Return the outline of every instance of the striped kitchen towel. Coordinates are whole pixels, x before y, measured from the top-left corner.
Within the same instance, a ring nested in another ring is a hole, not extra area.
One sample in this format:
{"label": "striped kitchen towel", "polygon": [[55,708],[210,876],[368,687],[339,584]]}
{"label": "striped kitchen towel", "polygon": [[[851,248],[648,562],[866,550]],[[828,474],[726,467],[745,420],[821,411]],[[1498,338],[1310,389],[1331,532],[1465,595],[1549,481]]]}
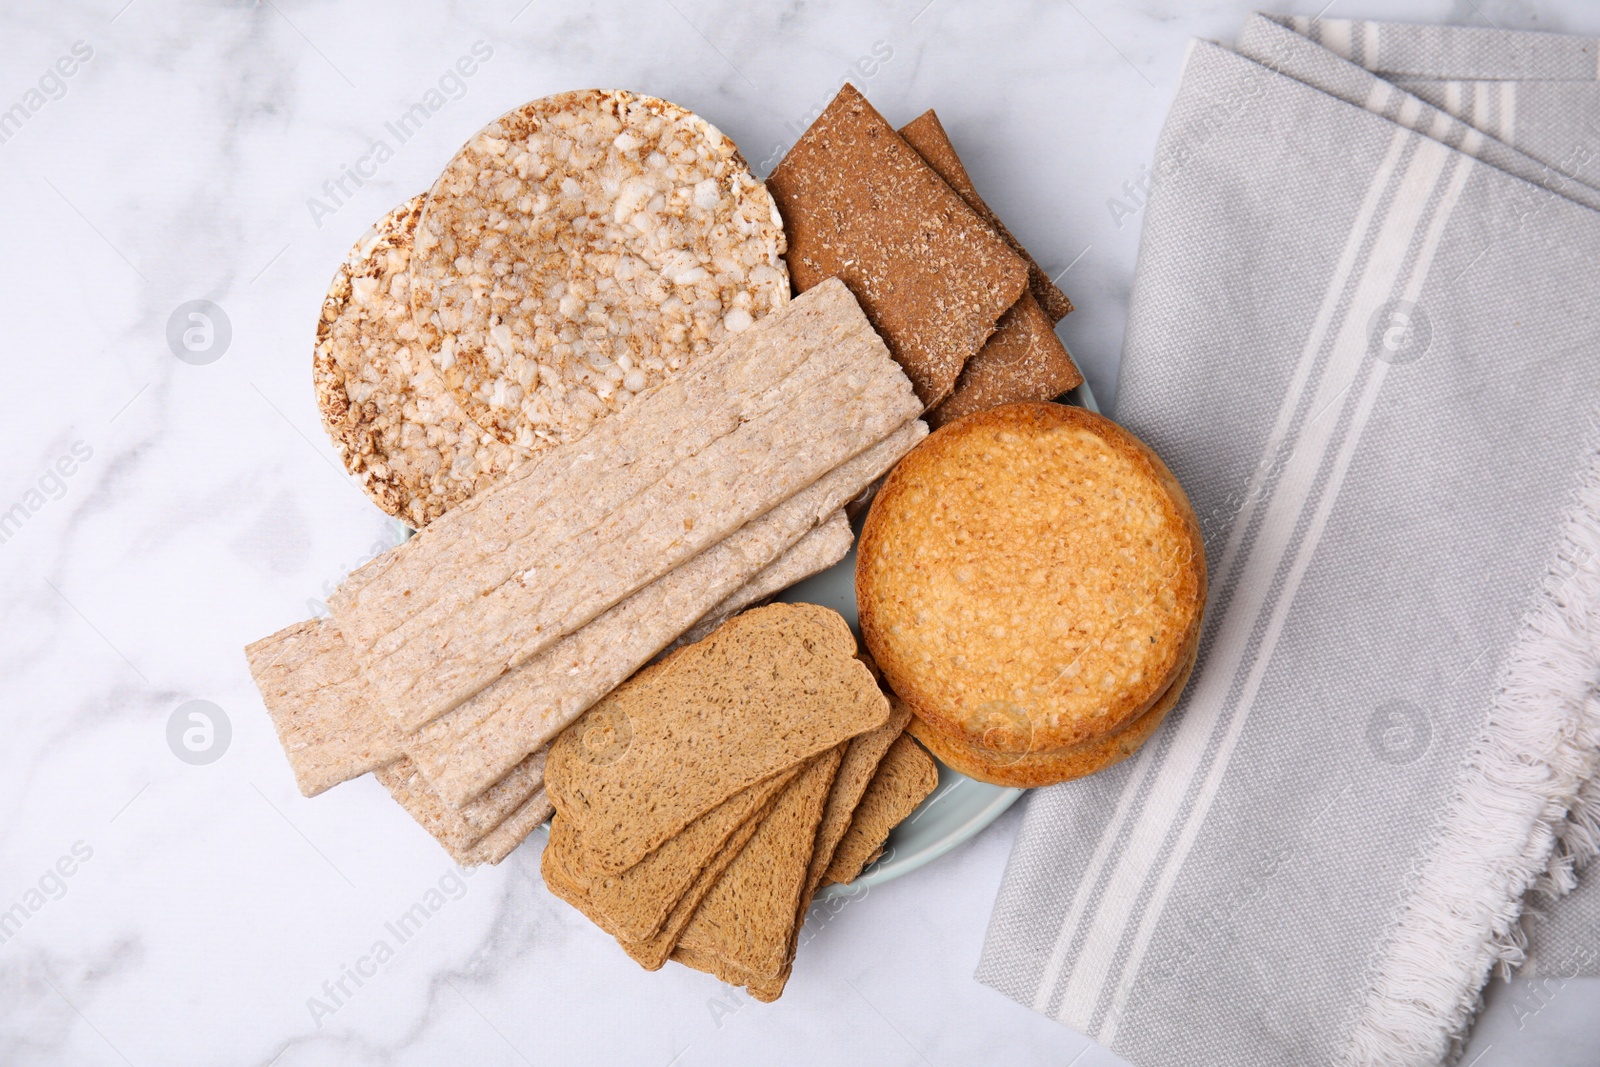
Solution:
{"label": "striped kitchen towel", "polygon": [[1523,963],[1525,911],[1553,916],[1534,944],[1570,972],[1595,969],[1596,892],[1573,893],[1600,826],[1600,425],[1600,88],[1596,40],[1532,33],[1256,16],[1233,49],[1195,41],[1157,150],[1125,346],[1118,419],[1152,444],[1187,487],[1204,529],[1212,581],[1199,667],[1178,710],[1138,755],[1110,771],[1033,795],[1002,885],[977,975],[981,981],[1094,1037],[1140,1067],[1443,1063],[1458,1050],[1491,970]]}

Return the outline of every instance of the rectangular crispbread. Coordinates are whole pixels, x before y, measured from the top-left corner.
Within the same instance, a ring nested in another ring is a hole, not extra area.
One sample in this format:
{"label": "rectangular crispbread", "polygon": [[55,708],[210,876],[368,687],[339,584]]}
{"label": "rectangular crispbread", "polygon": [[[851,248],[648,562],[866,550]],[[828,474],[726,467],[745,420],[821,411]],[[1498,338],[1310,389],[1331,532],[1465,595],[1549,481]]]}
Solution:
{"label": "rectangular crispbread", "polygon": [[403,736],[391,720],[373,714],[359,670],[336,626],[326,619],[301,621],[245,647],[246,659],[302,794],[309,797],[391,762],[402,754]]}
{"label": "rectangular crispbread", "polygon": [[806,535],[788,551],[705,615],[668,647],[666,652],[701,640],[733,615],[826,569],[844,558],[854,543],[854,533],[844,512],[838,509],[821,525]]}
{"label": "rectangular crispbread", "polygon": [[645,669],[601,700],[554,742],[546,769],[546,787],[565,818],[571,818],[606,871],[623,872],[695,819],[739,791],[887,722],[890,706],[855,653],[855,638],[842,616],[818,605],[779,603],[736,615],[705,640],[681,649]]}
{"label": "rectangular crispbread", "polygon": [[749,787],[704,814],[628,870],[614,875],[599,869],[570,819],[559,819],[553,824],[549,846],[557,855],[570,880],[585,887],[591,912],[606,917],[606,929],[622,940],[640,941],[656,934],[695,879],[725,846],[739,827],[777,795],[800,771],[797,767]]}
{"label": "rectangular crispbread", "polygon": [[769,176],[766,183],[782,215],[788,242],[787,261],[796,290],[803,292],[833,276],[848,284],[929,408],[950,394],[962,366],[980,349],[1003,312],[1014,304],[1028,284],[1027,265],[876,111],[858,90],[846,83]]}
{"label": "rectangular crispbread", "polygon": [[403,757],[374,771],[375,777],[413,818],[448,849],[464,850],[475,844],[504,822],[543,786],[543,773],[546,753],[541,751],[528,757],[501,781],[469,805],[456,809],[442,802],[425,778],[410,760]]}
{"label": "rectangular crispbread", "polygon": [[543,789],[535,793],[503,822],[482,839],[464,850],[446,849],[461,866],[491,865],[499,863],[522,843],[535,830],[553,816],[554,809]]}
{"label": "rectangular crispbread", "polygon": [[902,734],[889,749],[855,811],[848,830],[836,849],[824,877],[824,883],[847,883],[853,881],[881,850],[892,829],[902,821],[938,786],[938,771],[934,760],[909,734]]}
{"label": "rectangular crispbread", "polygon": [[910,384],[847,289],[838,281],[820,284],[696,362],[688,373],[652,389],[579,439],[535,457],[492,487],[433,521],[413,539],[355,572],[330,600],[331,610],[380,704],[408,730],[432,720],[636,591],[775,506],[921,413]]}
{"label": "rectangular crispbread", "polygon": [[1074,309],[1071,302],[982,199],[935,112],[931,108],[897,132],[948,185],[1026,262],[1028,269],[1029,289],[1053,325]]}
{"label": "rectangular crispbread", "polygon": [[481,792],[529,752],[544,744],[599,698],[623,682],[688,627],[838,509],[841,504],[896,463],[928,434],[925,424],[912,420],[775,508],[629,598],[406,740],[406,751],[449,803],[462,803]]}
{"label": "rectangular crispbread", "polygon": [[[784,790],[749,842],[714,885],[683,931],[677,947],[697,959],[724,962],[755,978],[776,978],[787,964],[793,931],[798,921],[799,902],[807,882],[810,861],[826,802],[846,747],[841,745],[814,762]],[[731,980],[727,971],[712,971],[725,980]]]}

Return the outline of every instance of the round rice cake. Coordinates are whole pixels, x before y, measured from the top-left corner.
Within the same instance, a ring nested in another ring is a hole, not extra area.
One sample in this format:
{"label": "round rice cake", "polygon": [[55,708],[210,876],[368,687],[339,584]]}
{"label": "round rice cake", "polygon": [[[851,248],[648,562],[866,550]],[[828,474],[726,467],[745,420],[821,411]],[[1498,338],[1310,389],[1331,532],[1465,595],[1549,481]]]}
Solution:
{"label": "round rice cake", "polygon": [[968,777],[994,785],[1017,788],[1038,788],[1081,778],[1116,765],[1138,750],[1153,734],[1180,699],[1195,664],[1197,644],[1177,678],[1147,711],[1116,731],[1077,746],[1050,751],[1038,751],[1019,754],[997,752],[952,736],[929,721],[914,715],[907,729],[945,764]]}
{"label": "round rice cake", "polygon": [[934,432],[894,468],[871,507],[858,547],[856,586],[862,636],[890,685],[920,715],[953,736],[994,751],[1020,753],[1070,748],[1110,734],[1145,713],[1174,681],[1197,638],[1206,590],[1204,550],[1197,521],[1182,489],[1158,457],[1132,434],[1086,409],[1026,401],[965,417]]}
{"label": "round rice cake", "polygon": [[666,101],[622,91],[582,90],[536,100],[504,115],[472,138],[450,162],[428,196],[417,238],[412,300],[415,316],[445,337],[436,357],[442,376],[472,417],[503,441],[530,451],[567,441],[790,300],[783,225],[772,199],[727,137],[695,114]]}
{"label": "round rice cake", "polygon": [[357,478],[367,495],[384,511],[418,529],[468,497],[506,470],[517,457],[513,449],[486,433],[461,408],[434,369],[432,353],[438,338],[426,325],[419,329],[411,312],[407,270],[423,200],[420,195],[392,210],[361,238],[340,267],[324,300],[313,360],[314,386],[325,429],[349,472]]}

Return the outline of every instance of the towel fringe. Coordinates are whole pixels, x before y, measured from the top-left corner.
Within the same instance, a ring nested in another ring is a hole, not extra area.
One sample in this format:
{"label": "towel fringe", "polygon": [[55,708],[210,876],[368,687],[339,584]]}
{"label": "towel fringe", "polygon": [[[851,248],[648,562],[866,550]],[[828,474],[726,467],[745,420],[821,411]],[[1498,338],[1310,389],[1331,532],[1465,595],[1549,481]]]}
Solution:
{"label": "towel fringe", "polygon": [[1344,1061],[1354,1066],[1391,1067],[1452,1062],[1464,1048],[1467,1031],[1480,1006],[1483,987],[1495,966],[1507,974],[1525,960],[1527,939],[1521,918],[1530,891],[1555,899],[1574,888],[1577,871],[1600,851],[1600,788],[1592,781],[1600,767],[1600,672],[1595,651],[1600,647],[1600,435],[1592,425],[1581,480],[1564,520],[1557,552],[1518,630],[1485,723],[1458,776],[1441,830],[1409,878],[1398,917],[1372,966]]}

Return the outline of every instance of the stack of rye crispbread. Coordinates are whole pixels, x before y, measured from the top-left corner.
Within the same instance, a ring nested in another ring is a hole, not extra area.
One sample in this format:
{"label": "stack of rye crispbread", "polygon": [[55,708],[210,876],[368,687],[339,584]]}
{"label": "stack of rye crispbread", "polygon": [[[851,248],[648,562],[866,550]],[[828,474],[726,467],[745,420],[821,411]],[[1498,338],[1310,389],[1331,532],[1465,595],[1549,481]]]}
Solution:
{"label": "stack of rye crispbread", "polygon": [[882,847],[890,830],[936,787],[938,773],[931,757],[904,733],[910,712],[892,709],[867,667],[856,656],[856,640],[840,615],[812,604],[778,604],[739,614],[701,642],[682,648],[636,675],[592,708],[551,747],[546,782],[556,813],[542,863],[546,884],[616,938],[623,950],[649,970],[670,958],[747,988],[758,999],[770,1001],[781,995],[812,894],[826,881],[850,881]]}

